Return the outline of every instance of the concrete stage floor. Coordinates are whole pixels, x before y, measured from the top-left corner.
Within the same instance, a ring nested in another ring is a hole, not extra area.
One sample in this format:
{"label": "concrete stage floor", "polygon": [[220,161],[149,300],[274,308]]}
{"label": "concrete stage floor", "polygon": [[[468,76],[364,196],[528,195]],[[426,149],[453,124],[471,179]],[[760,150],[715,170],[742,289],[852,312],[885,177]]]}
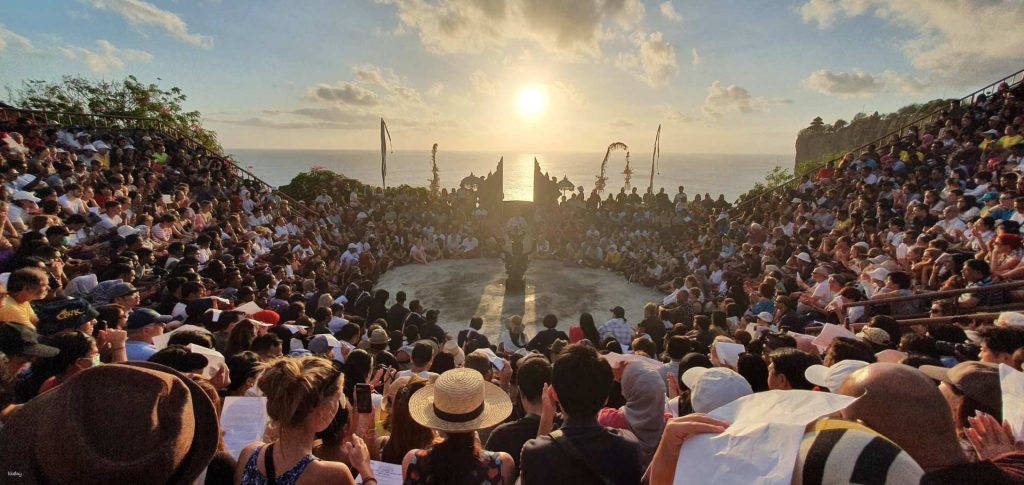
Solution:
{"label": "concrete stage floor", "polygon": [[627,320],[634,325],[643,319],[643,305],[649,301],[660,302],[664,295],[651,288],[628,283],[622,275],[599,269],[566,267],[559,261],[531,260],[526,276],[526,290],[524,294],[506,296],[504,282],[506,275],[501,259],[439,260],[426,265],[411,264],[394,269],[383,275],[376,286],[389,291],[392,302],[397,291],[406,291],[409,301],[418,298],[426,309],[440,309],[439,323],[453,336],[461,329],[467,327],[470,318],[475,315],[484,318],[483,332],[490,337],[497,337],[502,332],[504,319],[513,314],[522,314],[528,335],[532,337],[541,326],[540,321],[549,312],[559,317],[559,329],[566,330],[570,324],[576,325],[581,312],[590,312],[598,326],[612,317],[608,309],[618,305],[625,309]]}

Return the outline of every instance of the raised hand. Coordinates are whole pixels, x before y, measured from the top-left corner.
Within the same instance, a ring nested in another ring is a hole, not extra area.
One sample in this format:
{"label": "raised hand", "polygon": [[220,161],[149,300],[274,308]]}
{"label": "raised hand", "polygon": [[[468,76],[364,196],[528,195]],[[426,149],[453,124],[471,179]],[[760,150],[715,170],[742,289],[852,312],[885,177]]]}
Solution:
{"label": "raised hand", "polygon": [[1024,450],[1024,444],[1016,440],[1007,420],[1001,424],[991,415],[979,412],[977,416],[967,418],[970,426],[965,432],[980,460],[992,459],[999,455],[1007,452]]}

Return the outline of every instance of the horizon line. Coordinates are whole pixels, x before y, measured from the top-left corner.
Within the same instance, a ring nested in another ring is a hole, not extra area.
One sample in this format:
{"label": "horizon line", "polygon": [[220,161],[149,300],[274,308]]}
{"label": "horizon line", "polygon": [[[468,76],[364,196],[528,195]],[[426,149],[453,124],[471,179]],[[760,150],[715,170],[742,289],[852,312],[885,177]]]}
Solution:
{"label": "horizon line", "polygon": [[[564,150],[532,151],[528,150],[518,151],[484,150],[448,149],[447,152],[510,154],[520,155],[525,154],[535,155],[550,154],[566,154],[599,153],[602,150]],[[377,147],[367,148],[272,148],[250,147],[223,147],[223,151],[238,150],[290,151],[377,151]],[[795,151],[788,153],[766,152],[757,153],[749,152],[661,152],[666,155],[776,155],[795,156]],[[397,149],[392,152],[412,152],[431,151],[430,147],[421,149]]]}

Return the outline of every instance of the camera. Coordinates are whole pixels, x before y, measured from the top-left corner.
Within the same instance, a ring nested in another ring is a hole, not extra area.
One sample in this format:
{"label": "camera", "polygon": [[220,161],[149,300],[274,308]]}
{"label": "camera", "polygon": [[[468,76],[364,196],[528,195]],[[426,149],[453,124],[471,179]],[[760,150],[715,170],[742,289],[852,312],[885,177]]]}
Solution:
{"label": "camera", "polygon": [[945,341],[935,341],[936,348],[941,355],[948,355],[955,356],[967,360],[978,360],[980,353],[980,346],[973,343],[957,343]]}

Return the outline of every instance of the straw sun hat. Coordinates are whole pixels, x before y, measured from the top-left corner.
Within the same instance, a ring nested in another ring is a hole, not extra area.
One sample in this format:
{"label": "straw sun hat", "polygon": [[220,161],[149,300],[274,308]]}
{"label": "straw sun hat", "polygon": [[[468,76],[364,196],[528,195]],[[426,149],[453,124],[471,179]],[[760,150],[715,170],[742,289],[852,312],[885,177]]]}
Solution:
{"label": "straw sun hat", "polygon": [[511,414],[512,404],[507,394],[494,384],[484,381],[482,375],[475,370],[466,368],[455,368],[442,374],[432,383],[415,392],[410,399],[409,410],[412,418],[421,425],[433,429],[448,432],[467,432],[490,427],[501,422]]}

